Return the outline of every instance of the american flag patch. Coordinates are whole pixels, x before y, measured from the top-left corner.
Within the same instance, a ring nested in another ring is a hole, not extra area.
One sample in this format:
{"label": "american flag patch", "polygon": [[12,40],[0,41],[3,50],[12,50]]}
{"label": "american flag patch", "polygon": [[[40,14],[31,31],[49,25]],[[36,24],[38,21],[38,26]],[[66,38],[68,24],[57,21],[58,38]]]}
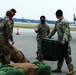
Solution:
{"label": "american flag patch", "polygon": [[11,24],[11,22],[8,22],[8,24]]}

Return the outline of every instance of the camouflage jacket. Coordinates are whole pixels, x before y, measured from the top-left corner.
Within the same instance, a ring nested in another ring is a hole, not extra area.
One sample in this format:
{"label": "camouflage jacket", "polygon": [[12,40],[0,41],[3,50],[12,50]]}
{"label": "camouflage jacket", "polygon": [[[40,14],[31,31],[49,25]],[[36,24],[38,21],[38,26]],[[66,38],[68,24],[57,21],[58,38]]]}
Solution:
{"label": "camouflage jacket", "polygon": [[38,31],[37,34],[37,38],[35,39],[40,40],[41,40],[42,37],[46,37],[49,33],[50,31],[50,27],[46,24],[44,24],[44,25],[40,23],[41,24],[39,24],[34,28],[36,29],[37,27]]}
{"label": "camouflage jacket", "polygon": [[51,32],[50,33],[48,37],[52,37],[57,31],[58,39],[68,41],[70,41],[72,37],[71,38],[70,30],[68,22],[64,17],[62,20],[58,20],[55,24],[55,26]]}
{"label": "camouflage jacket", "polygon": [[[5,17],[1,20],[0,21],[0,40],[2,40],[6,41],[10,39],[12,42],[13,40],[13,35],[12,37],[13,29],[13,23],[14,25],[13,19],[10,19],[6,17]],[[2,21],[2,22],[1,23],[1,21]]]}

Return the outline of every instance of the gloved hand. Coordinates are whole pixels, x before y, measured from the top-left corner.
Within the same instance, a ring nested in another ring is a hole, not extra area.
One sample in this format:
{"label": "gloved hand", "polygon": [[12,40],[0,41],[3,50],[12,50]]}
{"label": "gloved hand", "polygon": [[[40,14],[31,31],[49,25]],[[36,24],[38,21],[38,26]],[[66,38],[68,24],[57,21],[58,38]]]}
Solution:
{"label": "gloved hand", "polygon": [[62,42],[61,40],[62,45],[66,44],[65,43],[64,39]]}
{"label": "gloved hand", "polygon": [[12,41],[11,40],[12,44],[12,45],[16,42]]}

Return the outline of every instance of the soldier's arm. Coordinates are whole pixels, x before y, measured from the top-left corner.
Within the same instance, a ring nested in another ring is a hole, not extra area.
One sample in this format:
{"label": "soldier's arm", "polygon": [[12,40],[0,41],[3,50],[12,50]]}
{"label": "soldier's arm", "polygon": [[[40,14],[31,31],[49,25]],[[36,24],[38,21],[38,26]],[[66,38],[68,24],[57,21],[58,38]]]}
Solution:
{"label": "soldier's arm", "polygon": [[55,34],[57,30],[56,29],[56,24],[53,29],[49,34],[47,37],[50,38]]}
{"label": "soldier's arm", "polygon": [[50,31],[50,27],[48,25],[47,35],[49,35]]}
{"label": "soldier's arm", "polygon": [[67,35],[71,34],[69,32],[68,26],[69,26],[68,22],[64,22],[63,25],[64,34],[63,35],[63,39],[64,41],[68,41],[69,36]]}
{"label": "soldier's arm", "polygon": [[13,41],[12,30],[10,30],[9,38],[12,42]]}
{"label": "soldier's arm", "polygon": [[8,35],[8,39],[10,39],[10,41],[13,41],[12,30],[13,32],[12,28],[9,28],[9,21],[7,21],[6,26],[6,34]]}
{"label": "soldier's arm", "polygon": [[13,29],[14,23],[12,19],[12,28],[10,30],[9,38],[12,42],[13,40]]}
{"label": "soldier's arm", "polygon": [[12,30],[11,28],[9,35],[10,42],[11,41],[13,41]]}
{"label": "soldier's arm", "polygon": [[38,25],[36,25],[34,30],[35,30],[36,33],[38,33]]}

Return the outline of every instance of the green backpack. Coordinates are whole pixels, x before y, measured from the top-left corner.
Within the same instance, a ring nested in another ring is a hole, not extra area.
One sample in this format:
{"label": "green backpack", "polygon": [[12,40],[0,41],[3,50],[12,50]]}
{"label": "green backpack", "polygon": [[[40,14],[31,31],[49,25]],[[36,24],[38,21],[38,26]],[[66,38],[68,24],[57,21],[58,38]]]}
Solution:
{"label": "green backpack", "polygon": [[14,67],[10,65],[4,66],[5,65],[0,65],[0,75],[25,75],[25,70],[17,68],[14,68]]}
{"label": "green backpack", "polygon": [[38,70],[38,74],[41,75],[51,75],[51,66],[44,64],[40,63],[36,61],[36,62],[31,63],[34,64],[39,67]]}

